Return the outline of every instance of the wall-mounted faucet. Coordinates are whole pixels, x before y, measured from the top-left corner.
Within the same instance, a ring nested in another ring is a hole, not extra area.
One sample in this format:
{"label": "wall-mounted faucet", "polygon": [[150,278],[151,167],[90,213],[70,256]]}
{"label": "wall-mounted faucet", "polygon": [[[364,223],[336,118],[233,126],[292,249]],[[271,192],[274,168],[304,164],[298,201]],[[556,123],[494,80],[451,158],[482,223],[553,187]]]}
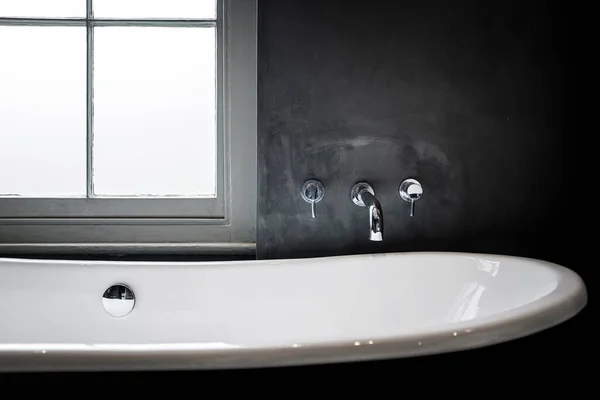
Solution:
{"label": "wall-mounted faucet", "polygon": [[352,187],[350,196],[353,203],[361,207],[368,207],[369,213],[369,222],[370,226],[369,239],[372,241],[383,241],[383,214],[381,205],[375,196],[375,193],[371,185],[365,182],[359,182]]}

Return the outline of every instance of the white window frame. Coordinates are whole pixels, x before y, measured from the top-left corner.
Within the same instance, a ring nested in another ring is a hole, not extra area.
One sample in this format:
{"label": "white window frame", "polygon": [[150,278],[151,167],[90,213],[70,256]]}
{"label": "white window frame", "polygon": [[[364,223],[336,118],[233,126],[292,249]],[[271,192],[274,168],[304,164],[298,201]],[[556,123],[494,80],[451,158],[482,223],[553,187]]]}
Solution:
{"label": "white window frame", "polygon": [[[256,148],[257,114],[257,0],[218,0],[217,20],[94,19],[90,12],[93,0],[88,0],[88,17],[79,19],[0,18],[0,25],[87,26],[88,38],[88,167],[88,197],[84,199],[0,197],[0,253],[54,252],[59,253],[197,252],[208,253],[249,253],[255,250],[257,178]],[[93,125],[92,94],[93,26],[216,26],[217,32],[217,196],[213,198],[93,198],[92,193],[91,142]]]}

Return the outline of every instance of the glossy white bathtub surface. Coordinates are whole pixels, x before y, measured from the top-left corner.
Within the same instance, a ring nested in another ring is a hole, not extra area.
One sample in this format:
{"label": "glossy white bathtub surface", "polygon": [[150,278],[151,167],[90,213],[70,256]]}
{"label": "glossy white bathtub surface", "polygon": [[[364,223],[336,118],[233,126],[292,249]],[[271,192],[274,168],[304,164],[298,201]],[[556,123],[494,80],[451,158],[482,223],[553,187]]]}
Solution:
{"label": "glossy white bathtub surface", "polygon": [[[66,261],[0,259],[0,371],[41,370],[205,369],[295,365],[405,357],[446,352],[485,346],[521,337],[553,326],[573,316],[583,308],[587,300],[585,287],[579,276],[567,268],[537,260],[495,255],[456,253],[392,253],[388,254],[273,261],[176,262],[171,263]],[[136,295],[134,310],[125,317],[115,318],[105,313],[101,297],[106,288],[118,283],[128,285]]]}

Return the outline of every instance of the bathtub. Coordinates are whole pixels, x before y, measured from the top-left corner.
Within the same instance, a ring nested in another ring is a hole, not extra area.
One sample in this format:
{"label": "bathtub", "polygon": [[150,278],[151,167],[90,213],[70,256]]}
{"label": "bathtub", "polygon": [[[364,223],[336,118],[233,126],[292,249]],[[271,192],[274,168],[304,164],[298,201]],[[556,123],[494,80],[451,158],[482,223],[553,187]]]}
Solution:
{"label": "bathtub", "polygon": [[[213,369],[297,365],[409,357],[475,348],[518,338],[556,325],[578,313],[588,301],[585,286],[577,274],[562,266],[538,260],[500,255],[431,252],[427,253],[393,253],[290,260],[203,262],[134,262],[33,260],[0,258],[0,371],[62,371]],[[133,296],[128,303],[133,307],[127,315],[118,318],[107,313],[105,291],[116,283],[129,287]]]}

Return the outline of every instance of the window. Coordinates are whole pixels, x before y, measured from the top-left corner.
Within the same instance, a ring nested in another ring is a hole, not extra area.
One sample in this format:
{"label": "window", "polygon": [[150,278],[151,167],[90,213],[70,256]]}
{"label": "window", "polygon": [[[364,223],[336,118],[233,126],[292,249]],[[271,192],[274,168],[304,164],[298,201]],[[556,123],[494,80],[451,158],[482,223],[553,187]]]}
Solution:
{"label": "window", "polygon": [[0,251],[74,251],[124,251],[136,249],[252,251],[255,239],[256,183],[256,0],[0,0],[0,213]]}

